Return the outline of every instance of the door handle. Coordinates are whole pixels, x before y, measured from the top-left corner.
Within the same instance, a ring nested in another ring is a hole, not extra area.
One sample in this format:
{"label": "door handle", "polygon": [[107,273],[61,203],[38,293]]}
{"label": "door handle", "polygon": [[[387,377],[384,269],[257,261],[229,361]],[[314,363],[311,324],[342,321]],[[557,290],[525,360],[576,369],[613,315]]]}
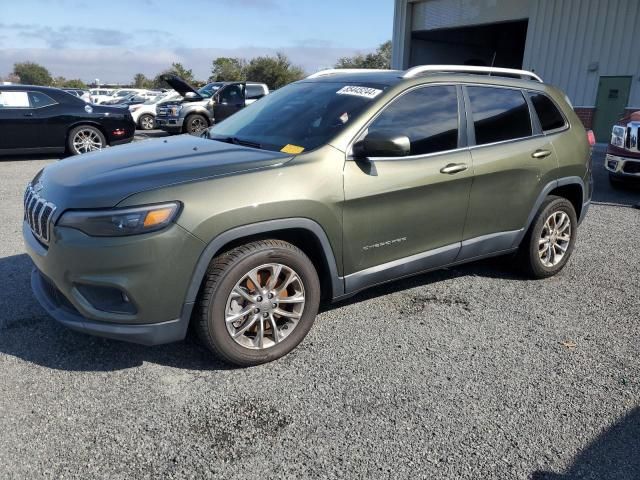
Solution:
{"label": "door handle", "polygon": [[548,150],[544,150],[540,149],[532,153],[532,157],[538,159],[544,158],[550,155],[551,155],[552,152]]}
{"label": "door handle", "polygon": [[28,117],[32,117],[34,114],[31,112],[26,112],[28,113],[24,113],[24,116]]}
{"label": "door handle", "polygon": [[454,174],[467,170],[468,167],[467,164],[461,163],[457,164],[453,163],[447,165],[440,170],[441,173],[446,174]]}

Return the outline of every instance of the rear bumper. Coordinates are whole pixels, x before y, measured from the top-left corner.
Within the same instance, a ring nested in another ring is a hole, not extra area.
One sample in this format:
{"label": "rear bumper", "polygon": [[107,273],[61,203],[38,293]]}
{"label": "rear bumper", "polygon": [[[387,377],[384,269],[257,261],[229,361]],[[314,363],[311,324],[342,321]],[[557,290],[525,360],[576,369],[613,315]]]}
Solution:
{"label": "rear bumper", "polygon": [[73,330],[97,336],[147,345],[156,345],[174,342],[184,339],[189,321],[188,316],[160,323],[136,325],[116,324],[92,321],[83,317],[52,283],[35,267],[31,275],[31,285],[34,295],[40,304],[56,321]]}

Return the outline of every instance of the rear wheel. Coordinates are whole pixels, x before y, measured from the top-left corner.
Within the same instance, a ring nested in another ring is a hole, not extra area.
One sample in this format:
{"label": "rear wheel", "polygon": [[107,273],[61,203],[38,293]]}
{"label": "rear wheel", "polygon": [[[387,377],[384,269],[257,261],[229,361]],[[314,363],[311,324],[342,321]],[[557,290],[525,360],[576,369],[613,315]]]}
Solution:
{"label": "rear wheel", "polygon": [[265,240],[250,243],[236,248],[213,259],[207,272],[199,303],[195,325],[197,333],[205,345],[220,358],[230,363],[241,366],[250,366],[272,361],[288,353],[298,345],[309,331],[315,319],[320,301],[320,288],[317,273],[311,261],[299,248],[279,240]]}
{"label": "rear wheel", "polygon": [[67,146],[70,153],[76,155],[100,150],[106,147],[106,140],[104,135],[98,128],[87,125],[82,125],[71,130],[68,137]]}
{"label": "rear wheel", "polygon": [[185,129],[188,134],[199,136],[209,125],[207,119],[203,115],[197,114],[191,114],[185,121]]}
{"label": "rear wheel", "polygon": [[139,119],[138,123],[140,128],[143,130],[150,130],[154,128],[155,124],[155,120],[152,114],[143,114]]}
{"label": "rear wheel", "polygon": [[574,249],[577,233],[577,216],[572,203],[564,198],[550,195],[543,203],[533,221],[531,226],[520,247],[520,255],[521,263],[527,273],[534,278],[540,279],[555,275],[564,268]]}

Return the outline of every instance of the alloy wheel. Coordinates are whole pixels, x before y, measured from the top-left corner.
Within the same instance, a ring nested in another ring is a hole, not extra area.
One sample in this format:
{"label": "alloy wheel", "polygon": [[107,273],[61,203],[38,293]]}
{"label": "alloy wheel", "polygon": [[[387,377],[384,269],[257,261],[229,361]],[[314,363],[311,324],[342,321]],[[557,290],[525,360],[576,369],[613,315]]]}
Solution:
{"label": "alloy wheel", "polygon": [[191,129],[190,133],[194,135],[198,135],[208,127],[207,123],[202,119],[198,117],[194,118],[191,122]]}
{"label": "alloy wheel", "polygon": [[149,130],[153,129],[154,125],[155,122],[153,117],[149,116],[143,116],[140,121],[142,129],[145,130]]}
{"label": "alloy wheel", "polygon": [[93,151],[101,150],[103,146],[102,141],[98,133],[92,129],[82,129],[77,131],[73,138],[73,146],[77,153],[81,154]]}
{"label": "alloy wheel", "polygon": [[227,330],[234,341],[245,348],[263,350],[278,344],[288,337],[296,328],[303,313],[305,304],[305,293],[301,278],[291,267],[277,263],[270,263],[255,268],[246,274],[236,283],[227,300],[225,311],[225,319]]}
{"label": "alloy wheel", "polygon": [[572,229],[571,220],[568,214],[563,211],[556,211],[547,218],[543,227],[539,241],[539,257],[542,264],[546,267],[553,267],[559,264],[564,257],[570,245]]}

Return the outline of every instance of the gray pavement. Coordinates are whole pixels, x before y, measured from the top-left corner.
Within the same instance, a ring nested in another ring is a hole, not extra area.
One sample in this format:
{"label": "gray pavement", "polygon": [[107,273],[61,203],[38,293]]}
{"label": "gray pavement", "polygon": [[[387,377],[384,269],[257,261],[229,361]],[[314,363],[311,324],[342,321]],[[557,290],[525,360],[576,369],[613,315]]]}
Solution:
{"label": "gray pavement", "polygon": [[600,148],[595,156],[596,188],[592,209],[580,230],[577,248],[567,268],[557,277],[543,281],[528,281],[515,272],[508,257],[423,275],[372,290],[322,312],[307,339],[291,354],[275,363],[248,369],[230,369],[219,363],[193,340],[151,348],[95,338],[66,330],[50,319],[32,297],[29,286],[30,261],[23,252],[20,230],[23,186],[51,159],[0,159],[0,374],[0,479],[69,478],[212,478],[237,479],[297,478],[640,479],[640,211],[629,208],[640,200],[640,189],[612,190],[607,181]]}

